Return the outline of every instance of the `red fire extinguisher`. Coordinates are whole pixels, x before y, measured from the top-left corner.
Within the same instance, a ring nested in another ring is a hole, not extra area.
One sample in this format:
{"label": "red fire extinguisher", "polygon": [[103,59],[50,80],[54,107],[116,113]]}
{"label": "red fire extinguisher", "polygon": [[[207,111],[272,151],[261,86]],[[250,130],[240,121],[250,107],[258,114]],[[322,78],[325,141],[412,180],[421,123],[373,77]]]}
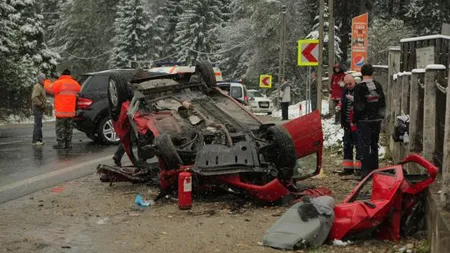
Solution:
{"label": "red fire extinguisher", "polygon": [[184,210],[191,209],[192,205],[192,176],[190,172],[184,171],[179,174],[178,179],[178,205],[179,209]]}

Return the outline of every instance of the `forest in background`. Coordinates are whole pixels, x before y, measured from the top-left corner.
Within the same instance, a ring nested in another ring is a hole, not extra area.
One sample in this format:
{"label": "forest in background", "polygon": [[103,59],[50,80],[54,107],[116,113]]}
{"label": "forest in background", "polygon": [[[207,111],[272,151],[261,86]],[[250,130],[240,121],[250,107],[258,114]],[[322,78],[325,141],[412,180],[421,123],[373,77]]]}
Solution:
{"label": "forest in background", "polygon": [[[39,71],[55,78],[62,69],[70,68],[76,77],[83,73],[115,68],[148,67],[156,61],[182,61],[189,65],[200,59],[207,59],[220,68],[227,79],[242,79],[250,87],[257,84],[259,74],[270,73],[277,77],[280,42],[281,5],[287,5],[286,76],[296,79],[295,94],[301,97],[306,70],[296,66],[297,40],[305,38],[316,38],[319,18],[318,0],[133,0],[3,0],[0,5],[0,114],[4,117],[10,114],[29,114],[29,94]],[[334,2],[336,59],[349,66],[351,18],[365,12],[369,12],[369,61],[373,64],[386,64],[387,47],[399,44],[400,38],[440,33],[442,23],[450,22],[450,0],[438,0],[431,2],[424,0],[343,0]]]}

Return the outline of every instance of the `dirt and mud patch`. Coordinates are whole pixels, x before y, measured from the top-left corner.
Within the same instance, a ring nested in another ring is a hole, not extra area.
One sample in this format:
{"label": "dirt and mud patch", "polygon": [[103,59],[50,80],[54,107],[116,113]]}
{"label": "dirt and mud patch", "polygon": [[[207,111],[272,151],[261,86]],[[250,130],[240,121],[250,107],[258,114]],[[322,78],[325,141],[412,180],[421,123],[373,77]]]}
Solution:
{"label": "dirt and mud patch", "polygon": [[[187,211],[178,210],[176,201],[172,199],[165,199],[148,208],[136,208],[134,204],[135,194],[139,193],[146,198],[155,197],[158,191],[154,188],[143,185],[134,185],[126,183],[107,184],[99,182],[97,174],[73,181],[0,205],[0,252],[106,252],[110,253],[121,252],[242,252],[280,252],[260,245],[263,237],[272,224],[286,211],[287,207],[273,206],[263,206],[228,195],[201,201],[194,201],[192,210]],[[397,252],[404,247],[412,252],[427,252],[423,233],[416,238],[403,239],[399,244],[374,240],[358,242],[353,245],[343,247],[333,246],[329,243],[319,248],[301,252],[378,252]],[[359,183],[355,180],[341,180],[333,171],[339,168],[340,155],[327,150],[324,154],[324,169],[327,177],[319,179],[308,179],[303,183],[320,187],[329,187],[339,202]]]}

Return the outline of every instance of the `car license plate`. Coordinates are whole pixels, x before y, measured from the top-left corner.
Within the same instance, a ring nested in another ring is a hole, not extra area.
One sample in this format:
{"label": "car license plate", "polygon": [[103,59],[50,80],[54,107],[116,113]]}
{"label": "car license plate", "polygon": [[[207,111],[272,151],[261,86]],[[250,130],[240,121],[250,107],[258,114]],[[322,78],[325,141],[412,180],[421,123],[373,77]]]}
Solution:
{"label": "car license plate", "polygon": [[269,103],[267,102],[260,102],[259,104],[261,108],[268,108],[269,107]]}

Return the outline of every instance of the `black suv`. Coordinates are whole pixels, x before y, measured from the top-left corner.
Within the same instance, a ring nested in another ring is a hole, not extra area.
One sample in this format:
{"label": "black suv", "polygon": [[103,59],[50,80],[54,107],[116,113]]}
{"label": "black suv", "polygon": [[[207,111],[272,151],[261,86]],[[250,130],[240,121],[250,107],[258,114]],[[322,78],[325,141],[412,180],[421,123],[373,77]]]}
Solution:
{"label": "black suv", "polygon": [[114,130],[110,116],[108,106],[107,92],[110,75],[119,73],[130,80],[134,77],[136,70],[132,69],[124,69],[122,70],[109,70],[98,72],[83,74],[79,80],[79,82],[82,86],[77,99],[77,110],[75,118],[75,128],[85,133],[87,137],[95,141],[100,141],[109,144],[115,144],[119,143],[119,139]]}

